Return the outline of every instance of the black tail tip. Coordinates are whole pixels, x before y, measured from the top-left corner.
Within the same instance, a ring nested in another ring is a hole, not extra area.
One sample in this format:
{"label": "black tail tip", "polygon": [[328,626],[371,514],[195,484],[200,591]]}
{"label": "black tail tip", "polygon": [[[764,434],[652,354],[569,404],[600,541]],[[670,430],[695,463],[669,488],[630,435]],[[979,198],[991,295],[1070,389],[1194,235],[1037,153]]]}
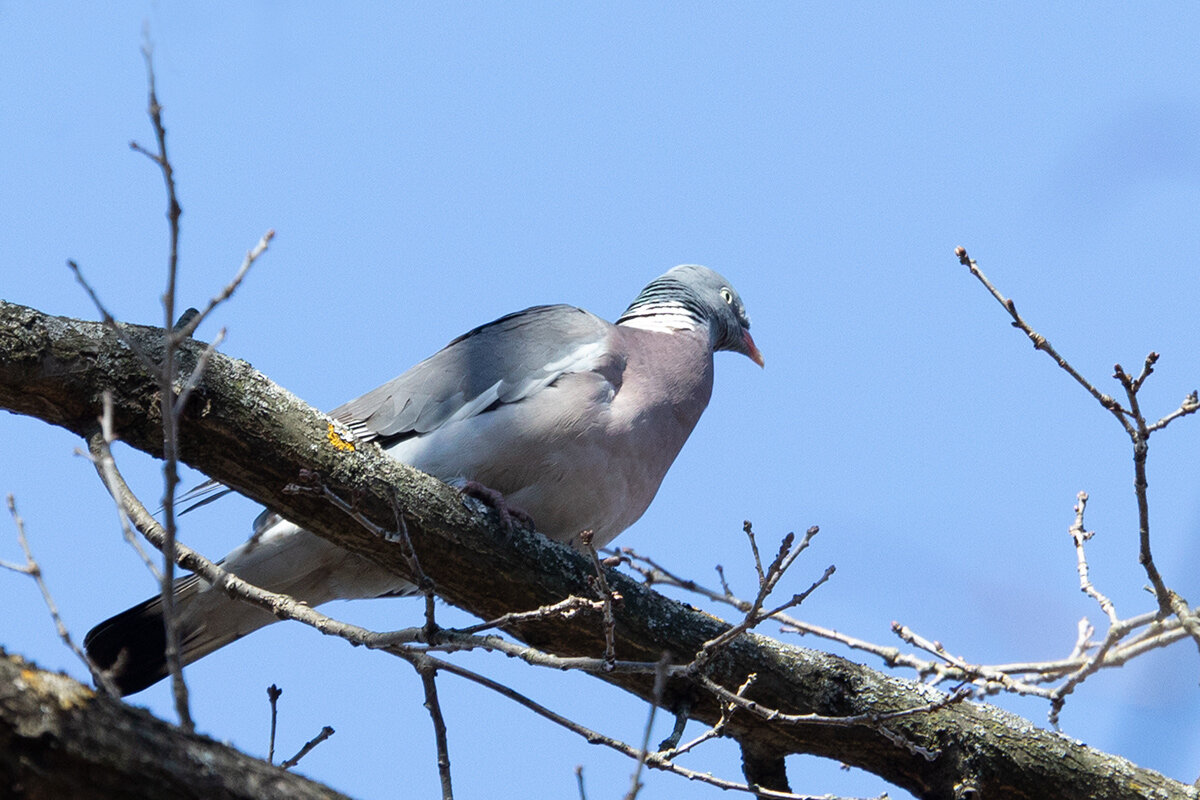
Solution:
{"label": "black tail tip", "polygon": [[84,644],[88,656],[95,666],[105,674],[123,696],[141,691],[165,677],[167,673],[165,658],[166,636],[158,598],[154,598],[114,616],[96,626],[85,635]]}

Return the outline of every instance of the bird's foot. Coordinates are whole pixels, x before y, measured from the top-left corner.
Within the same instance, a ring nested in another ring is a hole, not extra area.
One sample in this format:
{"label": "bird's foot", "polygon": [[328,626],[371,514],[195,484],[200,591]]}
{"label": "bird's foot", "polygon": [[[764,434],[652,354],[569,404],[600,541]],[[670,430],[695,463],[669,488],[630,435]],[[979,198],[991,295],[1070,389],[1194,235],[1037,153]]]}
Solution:
{"label": "bird's foot", "polygon": [[520,508],[509,504],[502,493],[476,481],[467,481],[458,487],[461,493],[479,500],[496,511],[506,531],[511,532],[515,520],[531,530],[535,527],[533,520],[529,514]]}

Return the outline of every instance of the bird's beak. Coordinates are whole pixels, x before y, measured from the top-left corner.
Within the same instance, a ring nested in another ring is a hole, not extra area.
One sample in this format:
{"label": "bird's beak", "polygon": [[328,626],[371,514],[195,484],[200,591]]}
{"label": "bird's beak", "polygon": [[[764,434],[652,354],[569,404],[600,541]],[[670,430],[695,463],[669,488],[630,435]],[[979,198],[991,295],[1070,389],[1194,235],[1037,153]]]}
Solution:
{"label": "bird's beak", "polygon": [[745,348],[744,353],[754,362],[761,367],[765,367],[763,356],[757,347],[749,331],[743,329],[743,343]]}

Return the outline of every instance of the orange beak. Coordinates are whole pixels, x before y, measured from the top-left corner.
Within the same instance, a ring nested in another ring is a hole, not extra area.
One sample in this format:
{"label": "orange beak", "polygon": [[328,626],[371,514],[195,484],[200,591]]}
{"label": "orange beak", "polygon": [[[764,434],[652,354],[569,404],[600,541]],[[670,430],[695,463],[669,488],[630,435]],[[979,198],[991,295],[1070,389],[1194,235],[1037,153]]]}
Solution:
{"label": "orange beak", "polygon": [[743,330],[743,342],[746,348],[745,353],[751,360],[761,367],[765,367],[763,356],[756,345],[748,330]]}

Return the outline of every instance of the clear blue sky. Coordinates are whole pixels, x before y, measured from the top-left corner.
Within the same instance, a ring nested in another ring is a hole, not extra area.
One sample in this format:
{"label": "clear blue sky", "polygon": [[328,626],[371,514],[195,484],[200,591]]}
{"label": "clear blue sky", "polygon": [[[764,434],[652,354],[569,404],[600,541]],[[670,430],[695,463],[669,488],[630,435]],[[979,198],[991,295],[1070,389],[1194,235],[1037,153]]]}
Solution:
{"label": "clear blue sky", "polygon": [[[1078,589],[1068,531],[1076,491],[1090,491],[1092,577],[1126,615],[1151,609],[1137,562],[1130,448],[1112,418],[1009,326],[1003,310],[956,264],[952,248],[962,243],[1040,331],[1104,388],[1116,360],[1134,370],[1152,348],[1163,357],[1142,398],[1150,414],[1168,413],[1200,380],[1196,306],[1200,291],[1200,9],[1166,4],[679,4],[476,4],[331,7],[309,3],[141,4],[3,3],[0,21],[0,297],[62,315],[97,316],[63,264],[75,258],[119,317],[158,323],[166,244],[161,177],[127,142],[150,142],[140,44],[149,29],[183,208],[181,303],[202,305],[268,227],[279,236],[236,296],[199,335],[229,327],[225,353],[245,359],[317,407],[330,408],[386,380],[472,326],[535,303],[569,302],[614,319],[645,282],[676,263],[702,262],[730,276],[746,301],[768,368],[722,354],[712,403],[647,515],[619,540],[707,581],[719,562],[744,594],[754,590],[742,519],[768,538],[819,523],[822,532],[783,590],[801,590],[831,562],[839,571],[802,609],[807,619],[886,643],[895,618],[974,661],[1060,658],[1071,650],[1079,617],[1102,618]],[[437,783],[429,724],[411,668],[295,626],[276,625],[188,669],[199,728],[254,753],[266,752],[269,683],[282,685],[280,749],[291,751],[327,723],[338,733],[303,762],[304,772],[356,797],[435,796]],[[14,493],[65,619],[76,635],[155,589],[117,531],[114,512],[71,436],[31,420],[0,416],[0,493]],[[459,795],[576,797],[572,767],[583,763],[590,798],[623,794],[631,764],[450,676],[441,682]],[[1182,646],[1089,681],[1066,705],[1064,732],[1189,782],[1200,773],[1196,648]],[[1190,418],[1152,440],[1150,475],[1156,555],[1169,583],[1196,601],[1200,507],[1196,474],[1200,422]],[[637,741],[646,709],[591,679],[535,671],[481,656],[464,659],[603,732]],[[0,573],[0,643],[50,666],[84,674],[57,640],[30,580]],[[255,508],[232,498],[185,519],[183,540],[217,557],[246,537]],[[813,759],[790,760],[796,791],[871,794],[885,789],[876,779]],[[383,628],[411,624],[420,609],[401,601],[329,607],[332,613]],[[653,773],[643,797],[712,798],[716,791]],[[160,496],[155,463],[128,451],[121,462],[149,503]],[[738,778],[735,747],[719,742],[684,763]],[[1044,725],[1045,703],[1012,698],[998,702]],[[171,718],[162,686],[133,699]],[[0,558],[19,557],[10,524],[0,520]]]}

